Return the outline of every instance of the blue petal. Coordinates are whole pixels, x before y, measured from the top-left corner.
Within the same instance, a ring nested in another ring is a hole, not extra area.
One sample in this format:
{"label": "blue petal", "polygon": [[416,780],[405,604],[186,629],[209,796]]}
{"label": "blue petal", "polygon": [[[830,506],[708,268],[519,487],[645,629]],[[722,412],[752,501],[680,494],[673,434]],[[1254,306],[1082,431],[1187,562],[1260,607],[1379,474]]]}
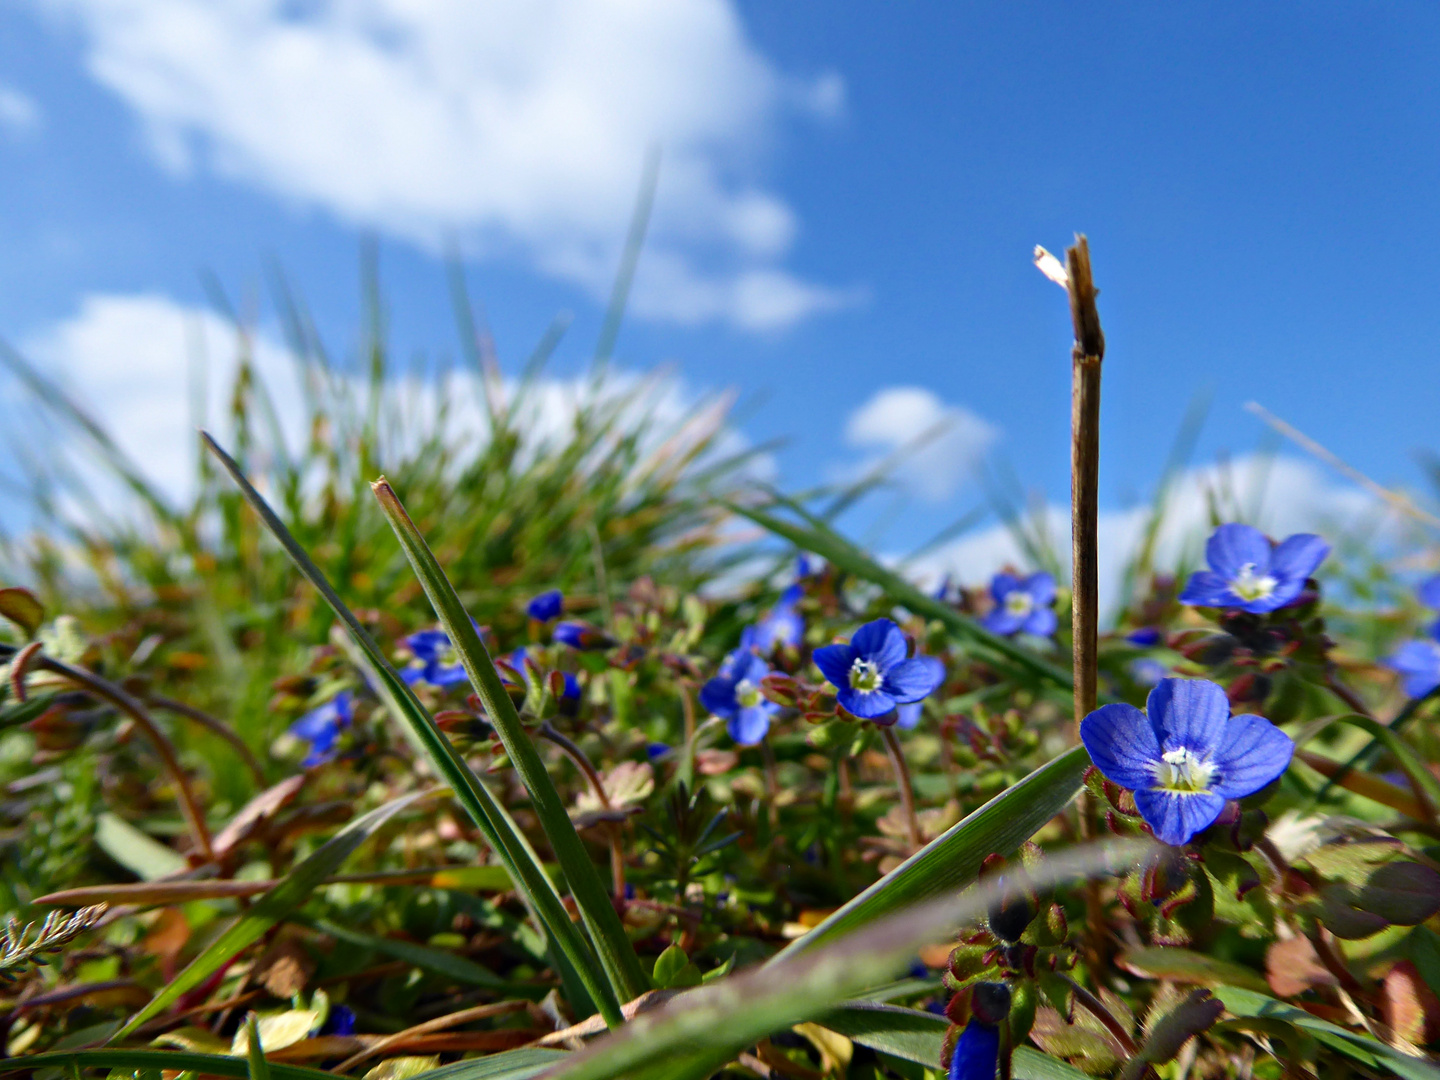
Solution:
{"label": "blue petal", "polygon": [[875,719],[882,716],[894,709],[896,704],[893,698],[882,690],[860,691],[847,686],[838,689],[837,698],[840,705],[853,715],[862,719]]}
{"label": "blue petal", "polygon": [[565,672],[562,675],[563,681],[562,698],[571,701],[580,699],[581,694],[580,686],[576,677],[573,673]]}
{"label": "blue petal", "polygon": [[557,617],[561,614],[563,606],[563,593],[557,589],[541,593],[528,602],[527,609],[528,616],[541,622],[546,622]]}
{"label": "blue petal", "polygon": [[1145,715],[1131,705],[1116,703],[1103,706],[1085,717],[1080,726],[1081,739],[1095,765],[1107,779],[1128,789],[1137,790],[1148,786],[1154,780],[1153,763],[1160,761],[1160,747],[1153,728]]}
{"label": "blue petal", "polygon": [[427,674],[427,681],[437,687],[446,687],[467,682],[468,678],[463,667],[459,665],[444,666],[436,664]]}
{"label": "blue petal", "polygon": [[1404,688],[1407,695],[1413,698],[1424,697],[1440,685],[1440,649],[1434,641],[1413,640],[1405,643],[1384,663],[1404,676]]}
{"label": "blue petal", "polygon": [[700,704],[713,715],[727,717],[734,716],[738,709],[735,693],[736,679],[723,675],[708,680],[701,689],[699,696]]}
{"label": "blue petal", "polygon": [[1152,626],[1139,628],[1126,635],[1126,640],[1130,643],[1140,647],[1150,647],[1158,644],[1162,636],[1161,629]]}
{"label": "blue petal", "polygon": [[1214,822],[1225,805],[1225,798],[1213,792],[1199,793],[1182,793],[1141,788],[1133,793],[1136,805],[1142,817],[1151,827],[1157,839],[1164,843],[1177,846],[1184,844],[1195,834]]}
{"label": "blue petal", "polygon": [[947,1075],[947,1080],[994,1080],[997,1069],[1000,1038],[998,1026],[971,1019],[958,1039]]}
{"label": "blue petal", "polygon": [[1211,569],[1227,581],[1237,577],[1242,567],[1248,564],[1252,565],[1257,576],[1269,572],[1271,561],[1271,545],[1264,535],[1252,526],[1234,523],[1220,525],[1208,540],[1206,549],[1207,561]]}
{"label": "blue petal", "polygon": [[1223,741],[1215,750],[1211,759],[1218,769],[1211,790],[1226,799],[1239,799],[1255,793],[1282,774],[1289,765],[1294,749],[1293,740],[1267,719],[1248,714],[1232,717],[1227,725]]}
{"label": "blue petal", "polygon": [[301,739],[312,742],[321,737],[324,732],[335,729],[339,726],[332,707],[329,703],[305,714],[288,727],[289,734]]}
{"label": "blue petal", "polygon": [[1147,715],[1163,751],[1185,748],[1195,754],[1211,756],[1226,738],[1230,706],[1225,690],[1209,680],[1168,678],[1160,681],[1147,697]]}
{"label": "blue petal", "polygon": [[1436,574],[1421,582],[1416,591],[1417,598],[1422,605],[1433,610],[1440,610],[1440,574]]}
{"label": "blue petal", "polygon": [[777,607],[791,607],[797,603],[804,595],[804,589],[800,584],[794,583],[785,589],[781,595],[778,602]]}
{"label": "blue petal", "polygon": [[907,652],[907,643],[904,635],[891,619],[878,619],[861,626],[852,637],[851,645],[856,655],[874,663],[882,673],[903,661]]}
{"label": "blue petal", "polygon": [[1056,599],[1057,589],[1055,579],[1051,574],[1041,571],[1030,576],[1023,582],[1023,587],[1032,597],[1037,606],[1045,606],[1051,604]]}
{"label": "blue petal", "polygon": [[772,711],[766,708],[764,704],[742,709],[728,721],[727,729],[733,741],[742,746],[755,745],[763,741],[770,727]]}
{"label": "blue petal", "polygon": [[894,699],[896,703],[906,704],[923,700],[944,682],[945,670],[943,663],[935,657],[917,656],[892,667],[885,675],[882,684],[882,691]]}
{"label": "blue petal", "polygon": [[856,657],[855,650],[849,644],[832,644],[815,650],[812,659],[827,680],[838,688],[847,688],[849,684],[849,673]]}
{"label": "blue petal", "polygon": [[1007,572],[1000,572],[993,576],[990,588],[992,597],[998,605],[1003,605],[1006,596],[1021,587],[1019,578]]}
{"label": "blue petal", "polygon": [[439,655],[450,648],[451,643],[447,634],[438,630],[426,630],[414,633],[404,639],[404,643],[418,659],[429,661],[437,660]]}
{"label": "blue petal", "polygon": [[744,680],[758,686],[760,682],[769,672],[769,667],[763,658],[753,653],[747,653],[742,658],[738,658],[729,675],[737,682]]}
{"label": "blue petal", "polygon": [[1270,573],[1281,582],[1297,581],[1302,588],[1305,580],[1310,577],[1329,554],[1331,546],[1318,536],[1311,534],[1294,534],[1276,546],[1271,556]]}
{"label": "blue petal", "polygon": [[921,702],[898,704],[896,711],[897,715],[896,726],[903,730],[912,730],[918,726],[922,718],[923,706]]}
{"label": "blue petal", "polygon": [[755,646],[763,653],[770,653],[776,645],[797,646],[803,637],[804,621],[799,613],[788,607],[778,607],[762,619],[756,627],[755,638]]}
{"label": "blue petal", "polygon": [[986,629],[995,634],[1008,636],[1018,632],[1023,624],[1024,619],[1012,613],[1002,605],[994,608],[983,618],[982,623]]}
{"label": "blue petal", "polygon": [[403,681],[412,686],[420,682],[425,681],[426,666],[409,666],[399,671]]}
{"label": "blue petal", "polygon": [[1025,633],[1039,637],[1047,637],[1053,634],[1057,627],[1057,617],[1053,609],[1048,607],[1042,607],[1033,611],[1027,619],[1022,628]]}
{"label": "blue petal", "polygon": [[1240,598],[1231,591],[1228,581],[1213,571],[1199,571],[1192,575],[1179,597],[1179,602],[1187,605],[1207,607],[1226,607],[1241,603]]}

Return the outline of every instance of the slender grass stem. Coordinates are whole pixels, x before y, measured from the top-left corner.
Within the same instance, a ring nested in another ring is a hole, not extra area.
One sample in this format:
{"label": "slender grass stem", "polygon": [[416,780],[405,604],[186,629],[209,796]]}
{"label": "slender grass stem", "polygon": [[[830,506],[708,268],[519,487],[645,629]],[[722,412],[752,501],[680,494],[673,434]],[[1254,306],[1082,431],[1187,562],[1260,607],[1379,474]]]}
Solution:
{"label": "slender grass stem", "polygon": [[129,717],[141,730],[157,752],[166,771],[175,785],[182,812],[199,851],[207,861],[215,859],[211,835],[189,779],[180,764],[173,745],[142,704],[122,688],[85,669],[69,665],[49,657],[39,656],[33,665],[63,677],[110,704]]}
{"label": "slender grass stem", "polygon": [[923,841],[917,815],[911,777],[902,746],[892,727],[882,727],[881,736],[895,773],[903,811],[905,815],[910,847],[912,851],[922,847]]}
{"label": "slender grass stem", "polygon": [[164,696],[148,695],[147,705],[179,715],[194,722],[231,745],[262,788],[267,784],[262,766],[244,740],[228,725],[218,718],[185,703]]}
{"label": "slender grass stem", "polygon": [[[613,810],[613,805],[605,789],[602,777],[580,747],[547,721],[539,727],[539,734],[563,751],[584,775],[597,799],[606,811]],[[608,823],[606,831],[610,846],[613,890],[617,903],[623,902],[625,894],[625,868],[621,829],[619,823]]]}

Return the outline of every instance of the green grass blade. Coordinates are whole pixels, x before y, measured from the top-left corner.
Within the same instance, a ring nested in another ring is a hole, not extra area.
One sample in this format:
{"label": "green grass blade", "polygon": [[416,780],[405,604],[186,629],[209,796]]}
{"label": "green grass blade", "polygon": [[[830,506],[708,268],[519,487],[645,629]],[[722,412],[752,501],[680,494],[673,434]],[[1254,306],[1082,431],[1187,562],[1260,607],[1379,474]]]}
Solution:
{"label": "green grass blade", "polygon": [[1011,786],[910,857],[903,864],[845,904],[808,933],[792,942],[769,962],[774,965],[904,907],[965,886],[976,878],[984,858],[992,853],[1009,855],[1072,800],[1081,787],[1081,777],[1091,760],[1083,747],[1075,747]]}
{"label": "green grass blade", "polygon": [[336,939],[381,953],[410,964],[417,968],[451,979],[458,983],[512,992],[518,987],[488,969],[464,957],[442,950],[399,939],[382,937],[354,930],[324,919],[313,922],[315,928]]}
{"label": "green grass blade", "polygon": [[492,723],[533,800],[534,809],[556,855],[611,984],[622,1000],[631,1000],[651,987],[593,860],[586,849],[549,774],[461,600],[389,483],[382,478],[372,487]]}
{"label": "green grass blade", "polygon": [[248,1034],[247,1047],[247,1054],[249,1070],[248,1080],[271,1080],[270,1064],[265,1057],[258,1027],[258,1020],[255,1012],[250,1012],[247,1017]]}
{"label": "green grass blade", "polygon": [[[947,1019],[932,1013],[894,1006],[863,1003],[848,1003],[840,1008],[824,1015],[817,1021],[825,1027],[872,1049],[934,1069],[939,1067],[944,1037],[950,1025]],[[1048,1056],[1028,1046],[1015,1048],[1012,1063],[1012,1076],[1017,1080],[1086,1080],[1087,1074],[1064,1061]]]}
{"label": "green grass blade", "polygon": [[1243,1017],[1261,1017],[1283,1020],[1303,1029],[1333,1049],[1371,1068],[1380,1065],[1409,1080],[1440,1080],[1440,1068],[1426,1059],[1413,1057],[1365,1035],[1356,1033],[1323,1020],[1304,1010],[1264,994],[1231,986],[1219,986],[1213,991],[1232,1015]]}
{"label": "green grass blade", "polygon": [[[652,1013],[644,1014],[553,1072],[554,1080],[666,1080],[707,1076],[763,1037],[822,1016],[863,991],[902,972],[920,946],[980,918],[998,896],[1003,883],[991,882],[899,911],[839,941],[684,993]],[[1046,858],[1036,869],[1036,887],[1043,888],[1099,873],[1110,873],[1136,865],[1155,848],[1150,841],[1117,840],[1070,849]]]}
{"label": "green grass blade", "polygon": [[526,1080],[539,1075],[570,1056],[568,1052],[538,1048],[522,1048],[475,1059],[458,1061],[417,1075],[410,1080]]}
{"label": "green grass blade", "polygon": [[[1363,730],[1394,756],[1423,803],[1428,803],[1432,813],[1440,810],[1440,782],[1427,766],[1422,756],[1391,728],[1371,718],[1358,714],[1347,714],[1333,718],[1332,723],[1345,723]],[[1312,730],[1312,737],[1321,733],[1324,728]]]}
{"label": "green grass blade", "polygon": [[[241,1057],[173,1050],[114,1048],[53,1052],[29,1056],[0,1059],[0,1074],[53,1067],[66,1068],[98,1068],[139,1072],[145,1070],[160,1070],[229,1077],[245,1080],[250,1074],[250,1063]],[[272,1080],[336,1080],[331,1073],[306,1067],[267,1062]]]}
{"label": "green grass blade", "polygon": [[729,508],[803,549],[814,552],[840,568],[880,587],[893,599],[918,614],[941,622],[958,637],[970,641],[985,651],[1032,675],[1045,679],[1061,689],[1073,689],[1073,676],[1025,648],[986,630],[974,620],[926,594],[899,575],[888,569],[819,520],[807,514],[808,528],[796,525],[760,510],[729,503]]}
{"label": "green grass blade", "polygon": [[207,433],[201,435],[243,493],[245,498],[305,577],[318,590],[348,630],[354,647],[353,657],[366,670],[383,701],[403,726],[409,739],[451,787],[460,802],[510,872],[510,876],[574,968],[607,1024],[614,1026],[623,1022],[617,1000],[581,933],[567,913],[552,882],[533,853],[516,834],[494,798],[447,739],[331,585],[234,462]]}
{"label": "green grass blade", "polygon": [[298,864],[214,941],[117,1032],[111,1041],[124,1039],[210,975],[302,905],[323,879],[334,873],[350,854],[396,813],[427,793],[420,792],[385,804],[349,824],[307,858]]}

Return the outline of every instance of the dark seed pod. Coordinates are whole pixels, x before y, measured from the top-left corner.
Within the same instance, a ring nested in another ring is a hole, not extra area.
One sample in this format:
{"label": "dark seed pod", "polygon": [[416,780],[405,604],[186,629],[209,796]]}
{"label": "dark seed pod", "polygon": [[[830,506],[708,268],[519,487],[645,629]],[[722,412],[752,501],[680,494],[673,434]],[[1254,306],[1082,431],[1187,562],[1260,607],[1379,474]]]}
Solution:
{"label": "dark seed pod", "polygon": [[972,987],[971,1000],[971,1010],[973,1017],[983,1023],[997,1024],[1003,1021],[1009,1013],[1012,997],[1010,988],[1004,983],[981,982]]}
{"label": "dark seed pod", "polygon": [[1018,942],[1035,915],[1035,911],[1028,898],[1022,890],[1010,888],[992,905],[988,913],[988,922],[991,930],[998,937],[1007,942]]}

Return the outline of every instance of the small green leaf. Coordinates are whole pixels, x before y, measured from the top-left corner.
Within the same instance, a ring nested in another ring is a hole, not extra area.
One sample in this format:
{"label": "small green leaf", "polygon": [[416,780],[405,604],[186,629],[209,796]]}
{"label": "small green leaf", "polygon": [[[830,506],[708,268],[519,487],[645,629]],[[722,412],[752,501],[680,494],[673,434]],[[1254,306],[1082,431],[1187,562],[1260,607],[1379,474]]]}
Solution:
{"label": "small green leaf", "polygon": [[0,615],[14,623],[26,632],[27,637],[33,638],[44,620],[44,608],[33,594],[23,587],[0,588]]}
{"label": "small green leaf", "polygon": [[110,811],[106,811],[97,816],[95,842],[102,850],[119,864],[146,881],[153,881],[181,873],[190,868],[187,860],[176,851],[160,843]]}
{"label": "small green leaf", "polygon": [[1130,949],[1121,954],[1117,960],[1119,966],[1143,976],[1190,984],[1198,984],[1213,987],[1227,984],[1261,992],[1269,989],[1265,980],[1250,968],[1179,947],[1156,946]]}
{"label": "small green leaf", "polygon": [[821,922],[818,926],[783,949],[770,963],[791,957],[905,906],[970,885],[978,875],[983,860],[992,853],[1010,855],[1073,799],[1081,788],[1081,778],[1090,760],[1083,747],[1075,747],[1038,769],[986,803]]}
{"label": "small green leaf", "polygon": [[657,989],[671,989],[691,987],[701,984],[702,977],[697,967],[690,962],[685,951],[678,946],[672,944],[663,951],[655,961],[652,978]]}

